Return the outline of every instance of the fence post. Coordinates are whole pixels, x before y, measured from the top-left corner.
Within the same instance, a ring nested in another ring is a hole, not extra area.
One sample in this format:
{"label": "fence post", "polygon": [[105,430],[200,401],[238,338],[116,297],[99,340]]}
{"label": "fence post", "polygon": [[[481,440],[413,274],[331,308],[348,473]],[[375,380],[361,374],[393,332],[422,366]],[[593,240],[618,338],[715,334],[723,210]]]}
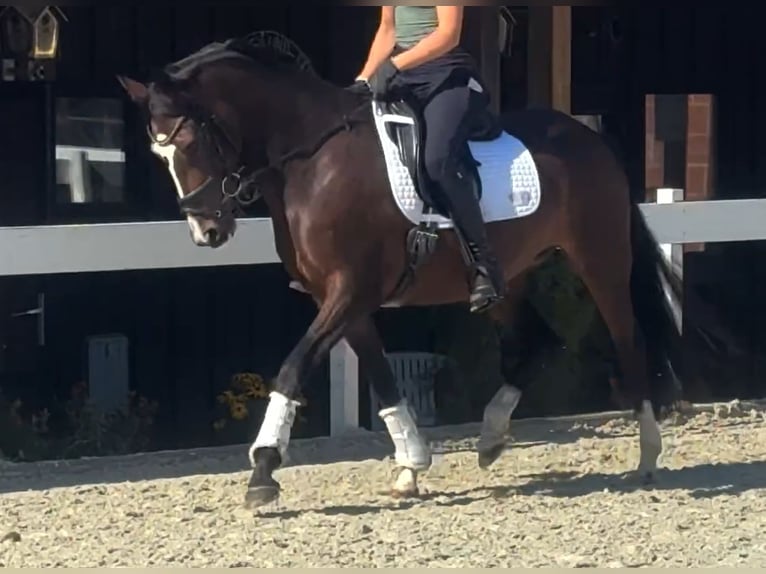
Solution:
{"label": "fence post", "polygon": [[337,436],[359,428],[359,377],[358,358],[344,338],[330,351],[330,436]]}
{"label": "fence post", "polygon": [[[661,248],[667,261],[671,264],[672,268],[678,272],[681,279],[683,279],[683,266],[684,248],[682,244],[661,244]],[[676,188],[658,188],[656,192],[656,204],[670,204],[684,201],[684,190]],[[683,301],[673,301],[671,291],[663,278],[663,284],[666,295],[673,310],[676,323],[679,333],[683,332],[682,328],[683,324]]]}

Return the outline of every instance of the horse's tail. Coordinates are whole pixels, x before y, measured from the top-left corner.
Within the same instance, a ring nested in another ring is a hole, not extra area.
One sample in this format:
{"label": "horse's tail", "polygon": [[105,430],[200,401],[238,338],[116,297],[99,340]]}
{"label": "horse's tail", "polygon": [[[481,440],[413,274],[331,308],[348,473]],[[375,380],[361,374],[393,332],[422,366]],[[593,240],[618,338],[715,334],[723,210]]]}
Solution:
{"label": "horse's tail", "polygon": [[664,256],[656,239],[647,224],[643,213],[637,203],[631,201],[631,226],[633,261],[631,280],[631,290],[634,312],[638,326],[637,337],[647,354],[650,391],[658,416],[660,407],[669,407],[681,398],[681,382],[683,374],[680,322],[683,287],[680,274]]}

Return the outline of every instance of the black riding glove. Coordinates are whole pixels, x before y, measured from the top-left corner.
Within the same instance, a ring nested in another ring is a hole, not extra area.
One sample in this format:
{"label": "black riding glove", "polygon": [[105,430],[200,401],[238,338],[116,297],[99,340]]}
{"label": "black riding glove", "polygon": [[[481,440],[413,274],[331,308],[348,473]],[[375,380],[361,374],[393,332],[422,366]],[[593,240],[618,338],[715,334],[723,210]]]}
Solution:
{"label": "black riding glove", "polygon": [[345,89],[353,93],[361,95],[366,95],[370,94],[370,86],[366,80],[358,79],[353,83],[346,87]]}
{"label": "black riding glove", "polygon": [[391,59],[386,59],[371,76],[368,81],[371,90],[374,98],[383,98],[389,93],[391,82],[400,71],[393,63]]}

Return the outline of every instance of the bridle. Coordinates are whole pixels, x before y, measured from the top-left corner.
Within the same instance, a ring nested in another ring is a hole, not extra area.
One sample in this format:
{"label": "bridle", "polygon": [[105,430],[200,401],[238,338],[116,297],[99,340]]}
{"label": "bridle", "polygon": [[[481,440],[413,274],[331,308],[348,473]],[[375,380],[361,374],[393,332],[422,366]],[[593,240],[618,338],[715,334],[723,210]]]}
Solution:
{"label": "bridle", "polygon": [[250,171],[241,159],[242,147],[236,144],[220,121],[213,114],[185,115],[178,117],[167,137],[159,138],[154,134],[149,123],[147,130],[152,142],[161,147],[171,146],[184,125],[193,120],[197,125],[200,132],[204,133],[215,146],[218,158],[223,166],[227,165],[226,155],[215,132],[221,133],[240,159],[238,167],[224,175],[220,184],[220,192],[223,197],[220,208],[211,213],[203,206],[204,198],[215,184],[214,176],[209,176],[201,185],[177,200],[182,213],[186,215],[196,215],[220,219],[224,213],[224,208],[230,205],[232,214],[239,207],[247,207],[262,198],[262,191],[256,182],[270,171],[282,174],[288,163],[299,158],[307,159],[313,156],[336,135],[342,132],[351,130],[353,125],[366,121],[354,119],[358,112],[370,105],[367,101],[342,116],[340,122],[321,134],[314,145],[309,148],[298,148],[282,155],[276,162],[268,162],[254,170]]}
{"label": "bridle", "polygon": [[[214,115],[204,116],[198,119],[191,115],[184,115],[177,118],[170,132],[166,137],[158,138],[151,129],[151,124],[147,125],[147,132],[153,143],[161,147],[172,145],[184,125],[193,119],[200,129],[215,146],[216,152],[222,164],[226,166],[226,155],[220,144],[219,140],[211,131],[216,130],[223,134],[228,144],[241,156],[241,151],[230,136],[228,132]],[[244,192],[252,181],[249,177],[244,177],[246,167],[243,163],[238,168],[223,176],[220,186],[220,191],[224,198],[221,208],[212,214],[215,219],[223,217],[223,206],[235,200],[239,205],[246,206],[260,199],[260,193],[257,188],[250,197],[245,197]],[[214,177],[209,176],[201,185],[177,200],[182,213],[190,215],[211,216],[201,203],[209,190],[215,183]]]}

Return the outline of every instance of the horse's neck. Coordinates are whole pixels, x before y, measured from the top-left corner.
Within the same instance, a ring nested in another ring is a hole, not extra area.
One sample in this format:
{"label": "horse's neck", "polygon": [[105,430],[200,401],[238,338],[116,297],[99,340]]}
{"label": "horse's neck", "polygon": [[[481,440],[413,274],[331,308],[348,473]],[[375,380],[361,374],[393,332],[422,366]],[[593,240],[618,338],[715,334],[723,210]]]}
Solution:
{"label": "horse's neck", "polygon": [[342,89],[321,80],[299,80],[293,85],[285,80],[279,88],[273,91],[273,97],[268,114],[271,119],[271,131],[268,148],[269,159],[274,162],[285,155],[300,150],[311,150],[325,133],[333,129],[344,121],[344,115],[354,108],[355,98]]}
{"label": "horse's neck", "polygon": [[294,280],[303,281],[297,263],[297,256],[293,239],[291,225],[297,218],[295,211],[290,211],[288,203],[299,196],[312,193],[315,188],[311,181],[292,180],[291,171],[306,160],[311,161],[320,155],[323,149],[320,145],[328,134],[344,124],[347,114],[358,113],[364,101],[343,89],[322,81],[301,80],[294,87],[287,82],[275,87],[271,94],[266,116],[270,125],[270,133],[266,134],[269,160],[276,165],[281,156],[301,150],[314,155],[310,158],[301,158],[296,162],[281,166],[282,179],[264,188],[263,198],[268,208],[274,232],[276,250],[288,273]]}
{"label": "horse's neck", "polygon": [[276,250],[279,257],[292,279],[299,279],[296,254],[286,214],[283,193],[285,185],[281,182],[272,182],[264,187],[262,197],[267,206],[272,223]]}

